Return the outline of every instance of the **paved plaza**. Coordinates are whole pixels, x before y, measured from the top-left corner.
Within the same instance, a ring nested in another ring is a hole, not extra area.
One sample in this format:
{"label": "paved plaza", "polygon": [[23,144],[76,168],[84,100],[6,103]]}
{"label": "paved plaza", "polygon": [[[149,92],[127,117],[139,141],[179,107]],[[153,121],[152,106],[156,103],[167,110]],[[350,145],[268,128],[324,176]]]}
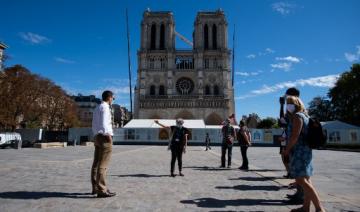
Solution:
{"label": "paved plaza", "polygon": [[[93,147],[81,147],[77,146],[57,149],[28,149],[16,150],[10,149],[0,150],[0,212],[12,211],[16,212],[23,211],[288,211],[299,206],[293,205],[288,205],[284,202],[286,194],[294,193],[285,187],[290,181],[282,178],[284,174],[277,148],[269,147],[255,147],[249,148],[250,171],[246,172],[237,169],[241,164],[241,157],[239,148],[235,147],[233,151],[233,164],[231,169],[220,169],[220,147],[215,147],[210,151],[204,151],[203,147],[189,147],[187,152],[184,156],[184,177],[177,176],[173,178],[169,177],[170,153],[165,146],[114,146],[112,158],[108,174],[108,184],[111,190],[119,194],[112,198],[98,199],[91,195],[90,168],[92,163]],[[324,205],[328,211],[360,211],[360,153],[321,150],[314,152],[315,175],[312,180],[319,192]]]}

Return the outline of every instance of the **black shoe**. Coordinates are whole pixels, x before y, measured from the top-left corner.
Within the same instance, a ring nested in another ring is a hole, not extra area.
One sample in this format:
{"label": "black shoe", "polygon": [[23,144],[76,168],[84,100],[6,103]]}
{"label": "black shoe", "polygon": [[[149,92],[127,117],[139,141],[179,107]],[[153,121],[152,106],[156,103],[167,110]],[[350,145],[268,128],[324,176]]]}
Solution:
{"label": "black shoe", "polygon": [[300,195],[296,192],[297,193],[291,194],[287,194],[286,196],[288,199],[299,198]]}
{"label": "black shoe", "polygon": [[293,198],[291,199],[290,199],[284,202],[285,203],[291,205],[299,205],[303,204],[304,200],[301,198]]}
{"label": "black shoe", "polygon": [[107,193],[111,194],[115,196],[116,194],[116,192],[112,192],[109,190],[107,190]]}
{"label": "black shoe", "polygon": [[172,173],[171,174],[170,176],[172,177],[175,177],[176,175]]}
{"label": "black shoe", "polygon": [[289,179],[290,179],[290,174],[288,173],[287,175],[283,175],[284,178]]}
{"label": "black shoe", "polygon": [[179,175],[180,176],[182,176],[183,178],[184,174],[180,172]]}
{"label": "black shoe", "polygon": [[224,168],[226,167],[221,165],[219,168]]}
{"label": "black shoe", "polygon": [[231,165],[228,165],[227,168],[231,168]]}
{"label": "black shoe", "polygon": [[104,198],[116,196],[116,194],[115,193],[111,193],[107,192],[105,193],[99,193],[97,194],[97,198]]}
{"label": "black shoe", "polygon": [[240,167],[239,169],[246,171],[250,170],[249,169],[248,167]]}

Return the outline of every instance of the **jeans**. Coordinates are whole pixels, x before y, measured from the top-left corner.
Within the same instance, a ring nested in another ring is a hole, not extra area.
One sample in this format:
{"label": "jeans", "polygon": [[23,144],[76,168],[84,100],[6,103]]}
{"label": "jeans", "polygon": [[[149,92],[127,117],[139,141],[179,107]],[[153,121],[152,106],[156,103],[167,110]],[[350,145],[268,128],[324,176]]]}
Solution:
{"label": "jeans", "polygon": [[242,158],[243,162],[241,167],[246,168],[248,168],[248,163],[247,152],[248,146],[240,146]]}
{"label": "jeans", "polygon": [[228,145],[230,144],[223,143],[222,146],[221,162],[221,166],[224,167],[225,167],[225,163],[226,161],[225,159],[227,149],[228,151],[228,166],[232,166],[231,165],[232,149],[233,145]]}

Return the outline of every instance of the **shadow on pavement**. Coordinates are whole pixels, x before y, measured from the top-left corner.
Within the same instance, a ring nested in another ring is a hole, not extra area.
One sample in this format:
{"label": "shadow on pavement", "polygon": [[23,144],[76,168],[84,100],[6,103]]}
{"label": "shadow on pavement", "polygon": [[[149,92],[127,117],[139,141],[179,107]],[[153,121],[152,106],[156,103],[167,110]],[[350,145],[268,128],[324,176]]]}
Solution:
{"label": "shadow on pavement", "polygon": [[235,168],[231,169],[232,168],[224,168],[216,167],[200,166],[186,166],[188,167],[183,167],[183,169],[190,169],[202,171],[225,171],[236,170]]}
{"label": "shadow on pavement", "polygon": [[205,208],[224,208],[227,206],[244,206],[263,205],[267,205],[271,206],[271,205],[275,206],[282,205],[287,205],[285,201],[283,200],[278,200],[258,199],[244,199],[228,200],[224,200],[213,198],[199,198],[201,199],[187,200],[181,200],[180,202],[184,204],[194,204],[198,207]]}
{"label": "shadow on pavement", "polygon": [[123,177],[130,177],[145,178],[149,178],[164,177],[168,177],[171,175],[158,175],[142,174],[131,174],[127,175],[110,175],[108,176]]}
{"label": "shadow on pavement", "polygon": [[228,180],[237,180],[252,181],[264,181],[273,180],[281,178],[282,177],[240,177],[238,178],[231,178]]}
{"label": "shadow on pavement", "polygon": [[244,190],[255,190],[272,191],[276,191],[280,190],[280,187],[276,186],[268,186],[254,185],[256,186],[250,185],[238,185],[234,186],[218,186],[215,188],[220,189],[227,189]]}
{"label": "shadow on pavement", "polygon": [[281,171],[284,171],[284,169],[250,169],[252,170],[248,170],[250,171],[265,172]]}
{"label": "shadow on pavement", "polygon": [[1,192],[0,194],[0,198],[7,199],[33,199],[52,198],[77,198],[82,199],[93,198],[96,197],[90,194],[92,193],[73,193],[53,192],[49,192],[43,191],[39,192],[33,191],[17,191],[15,192]]}

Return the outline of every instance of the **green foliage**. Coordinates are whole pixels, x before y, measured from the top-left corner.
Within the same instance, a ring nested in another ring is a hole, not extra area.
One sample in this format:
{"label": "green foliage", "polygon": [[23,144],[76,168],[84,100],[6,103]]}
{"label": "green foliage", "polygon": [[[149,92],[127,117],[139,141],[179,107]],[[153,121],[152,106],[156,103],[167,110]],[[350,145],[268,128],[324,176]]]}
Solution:
{"label": "green foliage", "polygon": [[360,64],[353,64],[350,71],[344,72],[340,77],[333,88],[331,88],[328,95],[331,99],[331,103],[333,106],[336,118],[342,121],[352,124],[360,126]]}
{"label": "green foliage", "polygon": [[320,121],[329,121],[334,120],[334,110],[331,103],[330,99],[323,97],[318,96],[314,98],[313,99],[309,104],[308,112],[310,116],[316,118]]}
{"label": "green foliage", "polygon": [[277,122],[277,120],[276,119],[271,117],[268,117],[260,121],[257,127],[257,128],[262,129],[267,129],[276,128],[278,127]]}

